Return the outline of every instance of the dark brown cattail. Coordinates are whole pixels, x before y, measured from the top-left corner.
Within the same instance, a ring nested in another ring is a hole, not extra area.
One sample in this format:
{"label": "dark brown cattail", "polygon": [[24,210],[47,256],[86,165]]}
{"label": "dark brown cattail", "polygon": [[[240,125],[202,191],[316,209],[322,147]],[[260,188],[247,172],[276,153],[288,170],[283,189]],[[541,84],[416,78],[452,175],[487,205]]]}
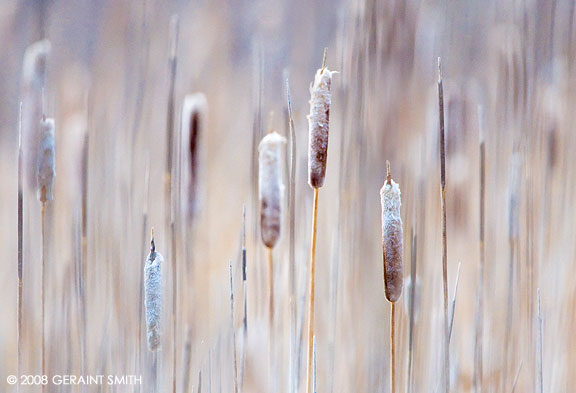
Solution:
{"label": "dark brown cattail", "polygon": [[159,350],[161,334],[160,332],[163,301],[163,290],[162,265],[164,261],[162,255],[156,251],[155,246],[154,237],[152,236],[150,253],[147,258],[144,269],[145,295],[145,300],[147,335],[147,342],[149,351],[154,351]]}
{"label": "dark brown cattail", "polygon": [[54,119],[45,119],[41,121],[40,134],[38,149],[37,176],[38,197],[41,202],[53,201],[53,190],[55,174],[55,150]]}
{"label": "dark brown cattail", "polygon": [[385,290],[386,298],[392,303],[396,302],[401,295],[403,284],[403,232],[401,214],[400,210],[401,206],[401,193],[398,184],[391,179],[390,172],[388,163],[388,172],[387,179],[380,191],[382,211],[382,241],[384,265],[384,272]]}
{"label": "dark brown cattail", "polygon": [[269,248],[273,248],[279,239],[281,230],[282,210],[282,195],[284,190],[284,186],[282,182],[282,152],[286,139],[276,132],[272,132],[264,137],[260,143],[259,148],[259,194],[261,213],[261,235],[263,243]]}
{"label": "dark brown cattail", "polygon": [[181,118],[182,136],[182,166],[185,170],[181,173],[184,184],[183,193],[183,199],[187,204],[187,213],[189,217],[193,217],[197,210],[197,187],[199,152],[198,150],[199,140],[203,131],[206,118],[207,104],[205,95],[201,93],[198,93],[185,96],[182,111],[182,120]]}
{"label": "dark brown cattail", "polygon": [[310,114],[308,115],[309,127],[309,146],[308,159],[309,169],[308,173],[309,177],[309,185],[313,188],[319,188],[323,185],[326,171],[329,131],[329,119],[331,100],[331,93],[330,91],[333,71],[329,71],[326,67],[322,67],[316,73],[313,85],[310,88],[311,99],[310,100]]}

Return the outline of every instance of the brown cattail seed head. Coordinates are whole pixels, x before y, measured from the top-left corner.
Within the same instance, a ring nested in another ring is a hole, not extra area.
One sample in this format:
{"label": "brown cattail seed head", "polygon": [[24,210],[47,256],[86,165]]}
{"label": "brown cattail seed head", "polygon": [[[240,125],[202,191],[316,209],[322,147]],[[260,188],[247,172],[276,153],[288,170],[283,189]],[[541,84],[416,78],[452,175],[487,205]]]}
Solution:
{"label": "brown cattail seed head", "polygon": [[152,241],[152,247],[145,263],[144,273],[145,291],[145,305],[148,349],[153,352],[160,348],[162,304],[163,300],[162,291],[163,293],[162,270],[163,258],[161,254],[156,252],[153,238]]}
{"label": "brown cattail seed head", "polygon": [[186,96],[183,103],[181,124],[182,130],[182,144],[181,148],[182,166],[184,169],[182,173],[182,178],[184,185],[182,199],[187,205],[186,210],[190,218],[193,217],[197,209],[197,186],[199,155],[199,140],[204,129],[206,119],[207,103],[205,95],[201,93],[197,93]]}
{"label": "brown cattail seed head", "polygon": [[380,190],[382,211],[382,241],[384,265],[384,272],[385,290],[386,298],[391,302],[396,302],[402,293],[403,281],[403,234],[402,221],[400,212],[401,204],[401,193],[398,184],[389,178]]}
{"label": "brown cattail seed head", "polygon": [[261,226],[261,236],[264,244],[269,248],[273,248],[280,237],[282,217],[282,195],[284,191],[284,186],[282,182],[282,158],[283,146],[286,142],[285,138],[274,131],[264,137],[260,143],[259,148],[259,190]]}
{"label": "brown cattail seed head", "polygon": [[314,188],[321,188],[324,182],[326,169],[329,132],[329,117],[331,101],[331,93],[330,91],[333,72],[323,67],[317,71],[314,82],[310,89],[311,96],[310,103],[310,113],[308,117],[309,125],[309,137],[308,166],[309,185]]}
{"label": "brown cattail seed head", "polygon": [[38,193],[38,197],[41,202],[53,201],[53,190],[55,174],[55,152],[54,119],[46,119],[41,121],[39,146],[38,147],[37,177]]}

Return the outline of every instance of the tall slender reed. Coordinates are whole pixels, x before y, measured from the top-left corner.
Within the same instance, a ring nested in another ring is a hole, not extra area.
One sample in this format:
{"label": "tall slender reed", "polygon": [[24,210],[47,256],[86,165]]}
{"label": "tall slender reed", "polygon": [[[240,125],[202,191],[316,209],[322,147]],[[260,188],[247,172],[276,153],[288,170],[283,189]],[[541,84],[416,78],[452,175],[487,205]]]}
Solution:
{"label": "tall slender reed", "polygon": [[[18,236],[18,256],[17,269],[18,273],[17,306],[17,374],[18,376],[22,375],[22,334],[23,288],[23,194],[22,151],[22,103],[20,103],[18,137],[18,169],[17,167],[18,179],[17,204],[18,208],[18,220],[17,224]],[[18,383],[17,385],[17,391],[21,390]]]}
{"label": "tall slender reed", "polygon": [[230,288],[230,295],[231,321],[230,325],[232,334],[233,356],[233,371],[234,379],[233,383],[234,389],[234,393],[238,393],[238,373],[236,341],[236,331],[234,325],[235,318],[234,307],[234,297],[233,274],[232,262],[230,259],[229,264]]}
{"label": "tall slender reed", "polygon": [[479,205],[479,247],[480,259],[477,295],[477,317],[476,328],[475,351],[474,385],[476,393],[481,393],[483,384],[483,336],[484,314],[484,282],[485,260],[485,145],[483,124],[483,114],[480,106],[478,110],[479,124],[479,186],[480,190]]}
{"label": "tall slender reed", "polygon": [[540,288],[537,288],[537,324],[538,332],[537,355],[537,364],[538,368],[537,381],[537,387],[536,391],[539,393],[543,393],[543,321],[541,311],[541,303]]}
{"label": "tall slender reed", "polygon": [[[53,192],[55,173],[55,148],[54,119],[49,119],[44,117],[41,121],[40,126],[40,138],[38,148],[37,175],[38,197],[41,204],[41,223],[42,251],[41,274],[41,320],[42,322],[41,331],[42,345],[41,343],[42,369],[42,374],[46,375],[45,327],[45,270],[47,250],[46,231],[46,204],[53,200]],[[46,391],[46,385],[43,385],[43,391]]]}
{"label": "tall slender reed", "polygon": [[445,392],[448,393],[450,390],[450,377],[449,372],[450,368],[449,357],[449,323],[448,300],[447,255],[447,234],[446,211],[446,181],[445,158],[445,137],[444,114],[443,86],[441,61],[438,57],[438,83],[439,109],[439,123],[440,145],[441,185],[441,198],[442,220],[442,256],[443,288],[444,318],[444,372]]}
{"label": "tall slender reed", "polygon": [[403,287],[403,229],[401,215],[401,192],[398,184],[392,180],[391,175],[389,162],[387,160],[387,176],[384,184],[380,191],[382,215],[382,242],[385,295],[391,306],[390,315],[390,353],[391,393],[396,393],[395,358],[395,303],[401,295]]}
{"label": "tall slender reed", "polygon": [[308,173],[308,181],[314,192],[313,205],[310,255],[309,288],[308,340],[307,374],[306,385],[306,393],[310,392],[312,375],[314,322],[315,271],[315,257],[317,230],[317,217],[319,188],[323,186],[326,171],[329,130],[329,117],[331,101],[331,84],[333,72],[326,67],[326,60],[327,50],[325,48],[322,67],[316,72],[314,82],[310,88],[310,112],[308,116],[309,128]]}
{"label": "tall slender reed", "polygon": [[170,43],[169,66],[169,84],[167,108],[166,128],[167,136],[166,155],[165,190],[165,201],[166,211],[165,216],[167,232],[171,241],[172,277],[172,284],[173,288],[172,301],[172,393],[176,393],[176,362],[178,345],[177,340],[178,312],[177,308],[178,288],[177,254],[174,229],[176,216],[175,211],[175,202],[173,198],[172,185],[172,178],[174,175],[173,165],[174,161],[174,131],[175,83],[177,68],[177,55],[179,32],[179,20],[178,15],[172,15],[170,22]]}
{"label": "tall slender reed", "polygon": [[289,159],[289,208],[289,235],[290,283],[290,328],[291,332],[290,351],[290,393],[295,393],[297,389],[297,361],[296,340],[297,332],[296,297],[296,275],[295,252],[295,209],[296,183],[295,179],[296,173],[296,141],[289,81],[288,77],[286,77],[286,84],[287,106],[289,126],[289,150],[290,154]]}

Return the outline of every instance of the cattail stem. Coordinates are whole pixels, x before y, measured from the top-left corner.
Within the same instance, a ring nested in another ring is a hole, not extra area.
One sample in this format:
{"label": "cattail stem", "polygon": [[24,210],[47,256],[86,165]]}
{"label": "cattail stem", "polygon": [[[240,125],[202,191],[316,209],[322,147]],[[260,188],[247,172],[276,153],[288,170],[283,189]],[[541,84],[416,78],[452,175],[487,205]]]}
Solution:
{"label": "cattail stem", "polygon": [[273,254],[273,250],[271,247],[267,247],[268,274],[269,288],[269,320],[271,332],[273,330],[274,322],[274,277]]}
{"label": "cattail stem", "polygon": [[441,177],[441,198],[442,220],[442,260],[443,282],[444,323],[444,368],[445,390],[446,393],[450,392],[450,377],[449,372],[450,368],[449,359],[449,327],[448,304],[448,289],[447,266],[447,235],[446,212],[446,197],[445,152],[445,138],[444,115],[443,86],[441,64],[441,59],[438,57],[438,83],[439,105],[440,151]]}
{"label": "cattail stem", "polygon": [[[46,233],[45,229],[46,225],[46,213],[45,215],[46,202],[42,202],[41,209],[41,229],[42,247],[41,270],[41,358],[41,365],[42,375],[46,375],[46,362],[45,339],[45,270],[46,248]],[[47,385],[42,385],[42,391],[46,393]]]}
{"label": "cattail stem", "polygon": [[309,276],[310,280],[309,297],[308,333],[308,348],[307,371],[306,393],[310,392],[313,353],[314,322],[314,307],[315,285],[315,256],[316,244],[317,222],[318,196],[319,192],[319,188],[314,188],[314,194],[311,241],[310,256],[310,269]]}
{"label": "cattail stem", "polygon": [[[22,368],[22,321],[23,301],[22,297],[23,291],[22,287],[23,273],[23,183],[22,138],[22,103],[20,103],[19,126],[18,153],[18,193],[17,197],[18,209],[18,221],[17,225],[18,229],[18,263],[17,267],[18,275],[17,306],[17,375],[20,376]],[[19,391],[19,384],[17,384],[17,391]]]}
{"label": "cattail stem", "polygon": [[395,303],[391,303],[390,314],[390,359],[391,365],[390,363],[391,383],[391,393],[396,393],[396,382],[395,363],[396,365],[395,356]]}

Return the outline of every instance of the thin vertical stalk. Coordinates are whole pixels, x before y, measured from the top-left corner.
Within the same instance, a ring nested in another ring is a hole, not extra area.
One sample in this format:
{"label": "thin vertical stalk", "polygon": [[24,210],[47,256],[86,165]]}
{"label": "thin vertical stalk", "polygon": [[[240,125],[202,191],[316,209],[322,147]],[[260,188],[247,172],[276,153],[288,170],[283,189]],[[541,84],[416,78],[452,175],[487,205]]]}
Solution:
{"label": "thin vertical stalk", "polygon": [[482,393],[483,377],[483,336],[484,314],[484,288],[485,254],[485,146],[483,128],[483,122],[482,113],[479,113],[480,142],[479,147],[479,180],[480,184],[479,221],[479,246],[480,260],[477,295],[478,302],[476,334],[475,345],[475,357],[474,380],[475,392]]}
{"label": "thin vertical stalk", "polygon": [[317,219],[318,199],[319,189],[314,187],[314,194],[312,228],[310,255],[310,268],[309,277],[310,275],[309,302],[308,329],[308,348],[307,371],[306,393],[310,393],[310,389],[312,373],[313,349],[314,325],[314,308],[315,286],[315,255],[316,245]]}
{"label": "thin vertical stalk", "polygon": [[[22,103],[20,103],[18,139],[18,166],[17,170],[18,174],[18,189],[17,193],[18,215],[18,221],[17,225],[18,229],[18,261],[17,265],[18,275],[17,306],[17,373],[18,379],[21,374],[22,368],[22,333],[23,289],[23,179],[22,158],[23,154],[22,149]],[[17,393],[19,390],[19,385],[17,382]]]}
{"label": "thin vertical stalk", "polygon": [[441,59],[438,57],[438,83],[439,105],[439,119],[440,141],[441,186],[442,231],[442,261],[443,283],[444,324],[444,370],[445,392],[448,393],[450,390],[450,377],[449,372],[450,368],[449,359],[449,327],[448,304],[447,252],[446,194],[446,181],[445,158],[445,136],[444,113],[443,87],[441,63]]}
{"label": "thin vertical stalk", "polygon": [[395,366],[396,362],[395,355],[396,350],[395,345],[395,303],[391,301],[390,316],[390,358],[391,366],[390,364],[391,382],[391,393],[396,393],[396,379]]}
{"label": "thin vertical stalk", "polygon": [[[46,362],[45,339],[45,270],[46,248],[46,233],[45,229],[46,225],[46,216],[45,212],[46,208],[46,202],[42,202],[41,209],[41,230],[42,246],[41,269],[41,359],[41,365],[42,375],[46,375]],[[45,392],[47,391],[47,385],[42,385],[42,391]]]}
{"label": "thin vertical stalk", "polygon": [[290,152],[289,197],[289,259],[290,263],[289,267],[290,293],[290,323],[291,329],[290,352],[290,382],[291,386],[290,393],[296,393],[297,389],[297,384],[294,380],[296,377],[296,332],[297,328],[296,305],[296,275],[295,252],[295,210],[296,184],[295,180],[296,172],[296,140],[293,117],[289,81],[286,77],[286,88],[288,112],[289,124],[289,148]]}
{"label": "thin vertical stalk", "polygon": [[269,322],[271,331],[275,330],[274,329],[274,277],[273,254],[273,250],[271,247],[267,247],[268,274],[269,288]]}

